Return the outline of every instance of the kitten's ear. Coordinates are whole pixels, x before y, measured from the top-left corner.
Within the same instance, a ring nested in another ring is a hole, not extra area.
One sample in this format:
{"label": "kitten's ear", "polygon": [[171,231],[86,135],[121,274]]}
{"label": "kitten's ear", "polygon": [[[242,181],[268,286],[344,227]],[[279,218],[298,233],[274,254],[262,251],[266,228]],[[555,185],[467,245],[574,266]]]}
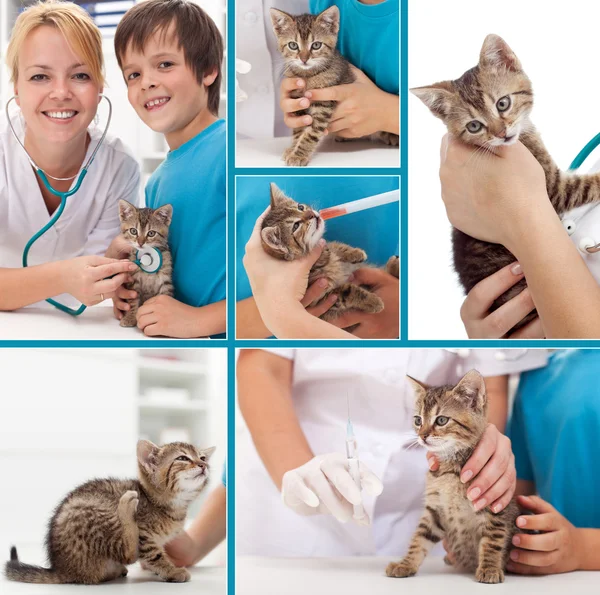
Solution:
{"label": "kitten's ear", "polygon": [[119,211],[119,217],[121,221],[125,221],[133,216],[136,210],[136,207],[127,201],[122,199],[118,201]]}
{"label": "kitten's ear", "polygon": [[462,402],[467,404],[471,408],[477,410],[481,410],[485,405],[487,397],[485,383],[484,379],[478,371],[473,369],[468,372],[458,383],[453,390],[453,394]]}
{"label": "kitten's ear", "polygon": [[270,203],[271,209],[273,209],[280,205],[283,202],[287,200],[286,196],[283,192],[275,183],[270,183]]}
{"label": "kitten's ear", "polygon": [[214,453],[216,449],[216,446],[214,446],[209,448],[203,449],[200,451],[202,455],[206,456],[207,459],[211,459],[210,458]]}
{"label": "kitten's ear", "polygon": [[172,220],[173,206],[168,204],[162,206],[154,211],[153,215],[161,221],[164,225],[169,226]]}
{"label": "kitten's ear", "polygon": [[333,5],[322,12],[317,17],[315,22],[320,25],[323,29],[327,30],[330,34],[337,35],[339,28],[340,15],[339,10],[337,6]]}
{"label": "kitten's ear", "polygon": [[499,36],[494,34],[486,35],[480,54],[480,66],[494,69],[505,68],[508,70],[517,72],[522,70],[520,62],[514,53],[505,41]]}
{"label": "kitten's ear", "polygon": [[137,455],[138,461],[143,468],[148,471],[151,471],[155,469],[157,460],[157,453],[159,452],[160,448],[148,440],[139,440],[137,444]]}
{"label": "kitten's ear", "polygon": [[451,109],[454,92],[451,81],[444,81],[430,86],[418,87],[409,90],[424,103],[436,117],[443,119],[447,117]]}
{"label": "kitten's ear", "polygon": [[275,8],[270,8],[270,14],[274,32],[278,35],[280,35],[287,31],[293,30],[294,22],[294,18],[289,14]]}
{"label": "kitten's ear", "polygon": [[427,386],[423,384],[414,378],[406,374],[406,377],[410,383],[412,387],[416,397],[424,396],[427,390]]}
{"label": "kitten's ear", "polygon": [[282,257],[287,260],[289,256],[289,250],[283,243],[280,235],[280,231],[278,227],[267,227],[261,230],[261,236],[262,240],[270,250],[278,254]]}

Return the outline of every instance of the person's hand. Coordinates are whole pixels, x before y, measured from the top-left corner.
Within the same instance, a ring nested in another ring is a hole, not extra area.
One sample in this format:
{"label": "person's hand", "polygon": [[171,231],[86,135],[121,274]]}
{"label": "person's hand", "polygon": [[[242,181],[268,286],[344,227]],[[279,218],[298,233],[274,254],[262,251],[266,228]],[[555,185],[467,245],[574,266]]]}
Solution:
{"label": "person's hand", "polygon": [[70,294],[83,304],[87,306],[95,305],[103,301],[114,297],[118,288],[123,284],[131,281],[130,273],[138,269],[137,265],[127,260],[119,260],[98,256],[83,256],[63,261],[61,275],[65,292]]}
{"label": "person's hand", "polygon": [[448,217],[454,227],[473,237],[490,242],[502,244],[515,253],[511,246],[518,235],[537,218],[541,209],[548,208],[553,210],[548,198],[544,172],[541,166],[525,146],[519,142],[509,146],[495,147],[487,152],[478,147],[467,145],[448,134],[442,139],[440,174],[442,194]]}
{"label": "person's hand", "polygon": [[[319,455],[300,467],[285,473],[282,480],[282,498],[285,505],[300,515],[331,514],[339,521],[344,523],[353,518],[353,506],[362,503],[361,493],[350,475],[347,458],[338,452],[325,455]],[[360,467],[361,486],[369,495],[378,496],[383,490],[383,485],[380,481],[361,460]],[[360,519],[353,519],[359,524],[370,524],[370,519],[366,515]]]}
{"label": "person's hand", "polygon": [[300,78],[292,78],[284,77],[280,86],[280,107],[284,113],[284,122],[286,126],[293,129],[307,126],[312,123],[312,117],[309,115],[299,116],[293,115],[298,111],[306,109],[310,104],[309,96],[310,92],[305,92],[304,97],[298,98],[294,98],[306,88],[306,82]]}
{"label": "person's hand", "polygon": [[[516,261],[486,278],[473,287],[462,304],[460,315],[468,335],[470,339],[502,338],[519,322],[535,308],[529,289],[525,288],[522,292],[491,313],[490,308],[495,300],[523,278],[523,273],[520,265]],[[540,318],[537,317],[526,325],[510,335],[510,339],[521,339],[546,338]]]}
{"label": "person's hand", "polygon": [[[467,492],[467,497],[473,504],[474,509],[478,511],[487,506],[496,514],[505,508],[512,498],[516,488],[516,477],[515,458],[512,452],[510,439],[497,430],[493,424],[488,424],[486,429],[477,447],[462,469],[460,478],[462,483],[472,482]],[[430,470],[434,471],[439,468],[439,463],[433,453],[428,452],[427,457]]]}
{"label": "person's hand", "polygon": [[309,285],[304,296],[301,301],[301,303],[306,309],[306,311],[314,316],[319,317],[330,309],[333,304],[337,301],[338,297],[335,292],[330,293],[328,297],[320,302],[316,306],[309,307],[311,303],[323,297],[327,290],[328,282],[325,278],[319,278]]}
{"label": "person's hand", "polygon": [[109,258],[124,259],[129,257],[134,249],[130,241],[126,240],[122,235],[117,235],[111,242],[105,254],[105,256]]}
{"label": "person's hand", "polygon": [[366,285],[383,300],[385,306],[383,311],[375,314],[353,311],[347,312],[330,323],[340,328],[347,328],[356,324],[360,325],[351,332],[356,336],[362,338],[397,338],[399,334],[399,280],[381,269],[363,268],[354,272],[352,282],[361,285]]}
{"label": "person's hand", "polygon": [[518,503],[521,507],[534,512],[534,515],[521,515],[516,520],[516,524],[520,529],[535,530],[541,532],[534,535],[519,533],[514,536],[512,542],[515,547],[510,553],[510,559],[507,564],[507,570],[520,574],[535,575],[563,573],[579,569],[582,561],[581,541],[578,537],[578,530],[552,506],[537,496],[518,496]]}
{"label": "person's hand", "polygon": [[121,320],[126,312],[130,309],[130,306],[126,299],[131,299],[136,298],[138,294],[134,291],[127,288],[123,286],[121,286],[116,290],[115,295],[112,299],[113,303],[113,313],[115,317],[119,320]]}
{"label": "person's hand", "polygon": [[169,558],[176,567],[185,567],[193,565],[196,562],[193,555],[195,547],[195,543],[187,532],[183,531],[170,541],[165,544],[164,548]]}
{"label": "person's hand", "polygon": [[146,336],[165,336],[173,338],[197,338],[193,322],[197,313],[197,309],[166,295],[158,295],[146,301],[139,309],[137,313],[137,326],[143,331]]}
{"label": "person's hand", "polygon": [[305,94],[310,101],[336,101],[337,105],[327,131],[343,138],[357,138],[369,135],[379,131],[398,132],[393,123],[398,117],[398,97],[381,90],[359,69],[352,67],[356,79],[353,83],[320,89],[312,89]]}

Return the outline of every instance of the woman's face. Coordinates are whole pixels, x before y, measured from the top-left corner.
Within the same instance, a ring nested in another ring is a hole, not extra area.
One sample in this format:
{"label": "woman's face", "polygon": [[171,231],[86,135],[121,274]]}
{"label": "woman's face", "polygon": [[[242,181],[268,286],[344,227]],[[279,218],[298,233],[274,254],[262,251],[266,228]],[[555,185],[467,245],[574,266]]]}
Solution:
{"label": "woman's face", "polygon": [[72,50],[61,32],[56,27],[43,25],[33,30],[27,37],[20,48],[18,67],[18,77],[15,87],[15,94],[27,126],[27,136],[31,135],[38,143],[63,143],[71,141],[84,134],[96,113],[102,90],[91,78],[89,68]]}

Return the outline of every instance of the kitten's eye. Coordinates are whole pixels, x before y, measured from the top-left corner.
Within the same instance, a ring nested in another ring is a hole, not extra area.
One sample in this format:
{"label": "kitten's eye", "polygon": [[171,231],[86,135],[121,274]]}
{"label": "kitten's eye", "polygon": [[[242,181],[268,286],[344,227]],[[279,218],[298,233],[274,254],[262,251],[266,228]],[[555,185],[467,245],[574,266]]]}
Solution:
{"label": "kitten's eye", "polygon": [[131,229],[129,231],[131,235],[136,236],[138,234],[137,229],[133,228],[129,228]]}
{"label": "kitten's eye", "polygon": [[298,50],[299,48],[298,44],[295,42],[292,41],[288,43],[288,47],[292,50]]}
{"label": "kitten's eye", "polygon": [[482,123],[476,120],[474,120],[467,123],[466,127],[469,132],[474,134],[478,132],[482,129],[483,125]]}
{"label": "kitten's eye", "polygon": [[293,233],[296,232],[300,225],[300,222],[295,222],[292,228],[292,231]]}
{"label": "kitten's eye", "polygon": [[422,424],[422,418],[419,416],[414,416],[414,424],[416,427],[420,427]]}
{"label": "kitten's eye", "polygon": [[501,98],[497,101],[496,106],[499,112],[504,112],[510,108],[511,104],[511,100],[509,96],[506,96]]}
{"label": "kitten's eye", "polygon": [[436,422],[435,422],[437,426],[443,426],[447,424],[449,420],[449,418],[444,416],[439,416],[436,418]]}
{"label": "kitten's eye", "polygon": [[313,43],[312,44],[311,49],[316,50],[320,49],[322,46],[322,42],[315,42]]}
{"label": "kitten's eye", "polygon": [[156,234],[156,232],[152,230],[147,233],[147,237],[154,237]]}
{"label": "kitten's eye", "polygon": [[306,210],[305,209],[304,205],[300,204],[298,204],[297,207],[298,210],[302,211]]}
{"label": "kitten's eye", "polygon": [[188,457],[183,455],[176,458],[177,461],[184,461],[191,462],[191,459]]}

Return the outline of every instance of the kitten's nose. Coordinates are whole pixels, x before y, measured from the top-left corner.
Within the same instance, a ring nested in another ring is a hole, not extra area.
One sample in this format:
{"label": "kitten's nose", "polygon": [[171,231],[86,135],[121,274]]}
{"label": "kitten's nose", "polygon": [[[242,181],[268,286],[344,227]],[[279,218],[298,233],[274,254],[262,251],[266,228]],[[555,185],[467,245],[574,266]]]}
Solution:
{"label": "kitten's nose", "polygon": [[141,248],[143,246],[145,242],[145,238],[142,238],[138,236],[138,244]]}
{"label": "kitten's nose", "polygon": [[499,138],[506,138],[507,131],[505,128],[501,130],[495,135]]}
{"label": "kitten's nose", "polygon": [[424,444],[427,444],[427,439],[429,436],[429,434],[427,434],[421,437],[421,438]]}

